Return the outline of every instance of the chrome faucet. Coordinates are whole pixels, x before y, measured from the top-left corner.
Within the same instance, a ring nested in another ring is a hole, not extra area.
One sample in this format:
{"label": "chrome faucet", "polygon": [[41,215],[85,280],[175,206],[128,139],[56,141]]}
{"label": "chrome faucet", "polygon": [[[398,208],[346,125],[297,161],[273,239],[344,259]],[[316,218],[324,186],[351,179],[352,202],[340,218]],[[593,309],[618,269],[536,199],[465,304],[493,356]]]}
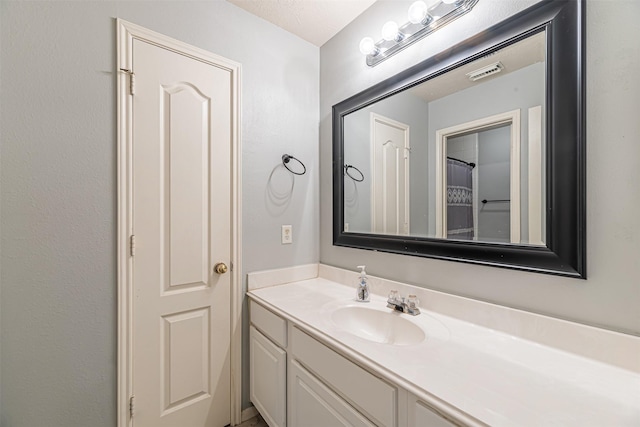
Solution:
{"label": "chrome faucet", "polygon": [[410,295],[406,298],[400,296],[397,290],[391,290],[388,297],[387,302],[387,306],[388,308],[415,316],[420,314],[420,311],[418,307],[419,301],[415,295]]}

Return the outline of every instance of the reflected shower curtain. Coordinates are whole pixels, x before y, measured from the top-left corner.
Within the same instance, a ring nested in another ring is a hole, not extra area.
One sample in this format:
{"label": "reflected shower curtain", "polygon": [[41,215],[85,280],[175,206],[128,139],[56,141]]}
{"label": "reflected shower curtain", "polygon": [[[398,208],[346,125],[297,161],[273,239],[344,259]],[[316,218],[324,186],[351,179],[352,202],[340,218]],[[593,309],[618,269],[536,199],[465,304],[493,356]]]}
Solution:
{"label": "reflected shower curtain", "polygon": [[473,210],[472,166],[462,161],[450,158],[447,158],[447,238],[467,240],[474,240]]}

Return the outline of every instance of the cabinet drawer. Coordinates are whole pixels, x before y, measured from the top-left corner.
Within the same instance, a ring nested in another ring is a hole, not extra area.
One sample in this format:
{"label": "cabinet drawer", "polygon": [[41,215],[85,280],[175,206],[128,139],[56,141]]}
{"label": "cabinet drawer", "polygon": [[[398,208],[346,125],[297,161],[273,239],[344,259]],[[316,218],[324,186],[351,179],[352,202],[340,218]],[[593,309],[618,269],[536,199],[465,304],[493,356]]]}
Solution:
{"label": "cabinet drawer", "polygon": [[397,388],[376,377],[362,368],[327,347],[305,333],[294,327],[292,335],[292,354],[299,362],[353,404],[378,425],[388,427],[397,427]]}
{"label": "cabinet drawer", "polygon": [[285,349],[287,345],[287,336],[286,321],[273,313],[254,301],[250,300],[250,317],[251,323],[265,335]]}

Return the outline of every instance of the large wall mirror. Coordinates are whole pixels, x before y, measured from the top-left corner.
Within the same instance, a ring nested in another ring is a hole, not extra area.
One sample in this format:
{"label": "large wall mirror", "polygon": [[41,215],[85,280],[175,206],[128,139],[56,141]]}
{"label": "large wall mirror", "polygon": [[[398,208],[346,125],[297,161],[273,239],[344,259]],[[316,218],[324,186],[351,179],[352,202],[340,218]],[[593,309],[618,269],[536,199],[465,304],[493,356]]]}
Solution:
{"label": "large wall mirror", "polygon": [[584,3],[577,1],[543,1],[474,37],[340,103],[333,107],[334,171],[334,241],[336,245],[499,266],[546,273],[585,278],[584,61]]}

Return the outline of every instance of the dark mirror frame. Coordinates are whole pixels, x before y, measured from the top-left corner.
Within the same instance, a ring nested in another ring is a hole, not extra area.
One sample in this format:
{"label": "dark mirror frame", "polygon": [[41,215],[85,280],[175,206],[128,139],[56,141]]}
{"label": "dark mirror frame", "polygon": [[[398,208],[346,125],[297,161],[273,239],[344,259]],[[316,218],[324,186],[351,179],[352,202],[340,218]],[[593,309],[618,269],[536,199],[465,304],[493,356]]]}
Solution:
{"label": "dark mirror frame", "polygon": [[[481,33],[446,50],[333,106],[333,243],[338,246],[449,260],[586,279],[586,216],[585,127],[585,27],[584,0],[551,0],[538,3]],[[416,237],[344,232],[344,168],[344,119],[346,115],[481,57],[543,30],[547,33],[546,88],[546,144],[547,148],[546,169],[546,247]]]}

